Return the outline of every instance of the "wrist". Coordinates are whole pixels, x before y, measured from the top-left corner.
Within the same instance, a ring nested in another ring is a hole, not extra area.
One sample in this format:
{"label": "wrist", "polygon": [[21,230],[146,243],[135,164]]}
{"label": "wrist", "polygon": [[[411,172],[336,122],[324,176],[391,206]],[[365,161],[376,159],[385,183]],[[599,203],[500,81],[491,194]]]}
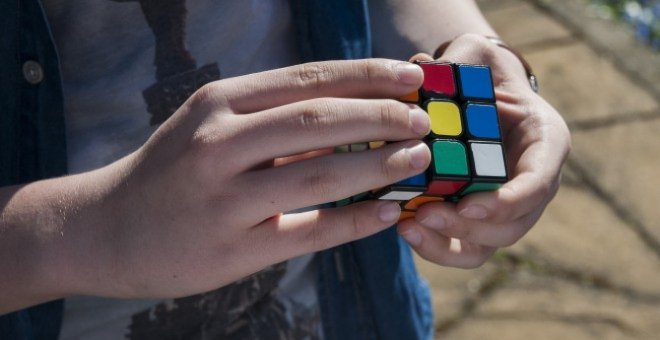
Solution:
{"label": "wrist", "polygon": [[2,206],[0,223],[2,234],[0,241],[0,272],[11,273],[0,280],[0,291],[12,293],[0,295],[0,313],[18,309],[63,297],[74,290],[68,283],[77,279],[71,273],[75,267],[68,259],[64,243],[68,243],[70,225],[72,219],[68,209],[79,211],[65,193],[72,190],[73,179],[67,177],[34,182],[26,185],[3,188],[1,195]]}
{"label": "wrist", "polygon": [[57,213],[61,222],[60,236],[50,241],[48,252],[56,255],[46,263],[52,287],[60,287],[60,293],[67,295],[75,294],[105,296],[117,296],[119,277],[117,267],[118,262],[117,227],[118,214],[114,197],[117,188],[121,182],[120,176],[124,172],[122,160],[102,168],[92,171],[63,178],[64,182],[57,185],[60,189],[60,196],[51,209]]}
{"label": "wrist", "polygon": [[14,229],[13,237],[14,248],[10,249],[11,255],[17,257],[12,272],[17,274],[10,284],[15,287],[16,296],[11,298],[17,309],[39,303],[76,294],[90,294],[101,295],[106,285],[112,282],[109,277],[103,278],[101,273],[107,269],[109,261],[108,248],[104,243],[112,220],[107,212],[106,196],[106,171],[101,169],[91,172],[31,183],[19,188],[11,198],[2,215],[8,217],[8,225]]}

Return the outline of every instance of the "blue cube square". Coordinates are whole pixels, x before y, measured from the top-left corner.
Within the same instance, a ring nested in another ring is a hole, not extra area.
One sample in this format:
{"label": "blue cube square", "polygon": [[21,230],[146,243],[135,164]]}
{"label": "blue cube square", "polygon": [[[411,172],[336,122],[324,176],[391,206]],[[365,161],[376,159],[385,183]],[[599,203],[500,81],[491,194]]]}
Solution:
{"label": "blue cube square", "polygon": [[416,187],[424,187],[427,185],[427,181],[426,177],[424,173],[408,178],[397,183],[395,185],[403,186]]}
{"label": "blue cube square", "polygon": [[465,109],[465,113],[467,124],[467,128],[468,132],[472,138],[481,139],[487,139],[500,140],[500,130],[497,110],[495,106],[491,104],[484,104],[468,103]]}
{"label": "blue cube square", "polygon": [[458,71],[461,95],[465,100],[477,100],[494,101],[495,97],[493,88],[493,84],[490,70],[487,66],[471,65],[458,65]]}

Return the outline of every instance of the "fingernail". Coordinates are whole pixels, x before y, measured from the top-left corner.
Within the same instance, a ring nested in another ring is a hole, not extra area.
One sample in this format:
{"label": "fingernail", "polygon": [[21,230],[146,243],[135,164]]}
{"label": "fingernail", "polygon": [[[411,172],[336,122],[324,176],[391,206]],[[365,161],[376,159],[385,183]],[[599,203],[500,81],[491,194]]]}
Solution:
{"label": "fingernail", "polygon": [[410,156],[410,164],[413,168],[418,170],[421,169],[425,169],[428,163],[429,153],[425,144],[421,143],[413,147],[406,149]]}
{"label": "fingernail", "polygon": [[440,229],[444,227],[446,223],[445,219],[440,215],[436,214],[431,214],[422,220],[420,223],[425,226],[436,229]]}
{"label": "fingernail", "polygon": [[412,85],[416,85],[421,83],[423,76],[421,68],[417,65],[411,63],[404,62],[398,63],[395,67],[395,71],[400,81],[405,84]]}
{"label": "fingernail", "polygon": [[484,219],[488,214],[487,210],[482,206],[480,205],[471,205],[460,211],[459,214],[463,217],[470,219]]}
{"label": "fingernail", "polygon": [[420,135],[424,135],[428,134],[430,127],[430,122],[428,114],[422,109],[415,105],[416,106],[409,111],[409,118],[412,129],[414,132]]}
{"label": "fingernail", "polygon": [[412,228],[409,229],[399,233],[410,245],[414,246],[418,246],[421,244],[422,240],[422,236],[419,232]]}
{"label": "fingernail", "polygon": [[380,207],[379,212],[379,218],[384,222],[395,222],[399,218],[401,211],[399,204],[395,202],[391,202],[384,204]]}

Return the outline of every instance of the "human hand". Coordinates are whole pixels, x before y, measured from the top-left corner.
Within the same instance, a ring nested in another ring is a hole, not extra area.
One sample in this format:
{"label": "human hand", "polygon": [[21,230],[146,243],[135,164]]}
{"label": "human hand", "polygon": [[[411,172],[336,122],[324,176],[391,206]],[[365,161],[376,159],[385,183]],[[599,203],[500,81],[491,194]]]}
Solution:
{"label": "human hand", "polygon": [[[559,186],[560,170],[570,150],[570,135],[567,127],[561,116],[542,98],[532,91],[520,61],[510,52],[496,45],[480,35],[466,34],[453,41],[439,61],[459,63],[484,64],[491,66],[501,124],[510,180],[497,191],[474,193],[460,200],[457,204],[446,202],[425,204],[418,209],[415,219],[402,220],[397,230],[423,258],[441,265],[464,268],[472,268],[480,266],[500,247],[510,246],[519,240],[539,219],[546,206],[556,193]],[[418,54],[410,60],[434,60],[426,54]]]}
{"label": "human hand", "polygon": [[[420,140],[429,130],[428,116],[418,107],[383,98],[396,98],[419,87],[423,76],[418,66],[402,62],[373,59],[369,60],[314,63],[214,82],[197,91],[138,151],[107,167],[91,173],[85,180],[100,183],[99,217],[93,220],[102,226],[102,232],[88,230],[89,248],[94,250],[94,257],[74,252],[70,261],[85,270],[73,292],[118,297],[177,297],[215,289],[273,264],[295,256],[324,249],[370,235],[394,224],[401,210],[395,202],[369,201],[345,207],[282,215],[288,211],[340,199],[392,183],[424,171],[430,161],[429,149]],[[356,154],[331,154],[270,166],[273,159],[325,148],[372,140],[404,141]]]}

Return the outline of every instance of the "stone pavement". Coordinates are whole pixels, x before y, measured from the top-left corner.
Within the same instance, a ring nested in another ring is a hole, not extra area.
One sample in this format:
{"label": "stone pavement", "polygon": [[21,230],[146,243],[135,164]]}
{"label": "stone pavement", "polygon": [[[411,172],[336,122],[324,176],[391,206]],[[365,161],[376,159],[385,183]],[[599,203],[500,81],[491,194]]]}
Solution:
{"label": "stone pavement", "polygon": [[[500,251],[484,267],[474,270],[464,270],[443,268],[418,260],[422,272],[433,288],[438,338],[450,339],[660,339],[660,156],[660,95],[648,81],[648,76],[625,66],[631,57],[617,53],[617,46],[608,46],[607,36],[594,38],[593,26],[582,31],[576,10],[585,0],[554,2],[542,0],[480,0],[480,4],[487,17],[503,38],[526,55],[540,79],[542,95],[564,115],[573,134],[573,151],[565,168],[561,189],[536,227],[515,246]],[[653,72],[660,70],[660,62],[646,66]],[[656,56],[648,55],[639,60],[659,60]],[[610,23],[597,24],[614,26],[620,36],[621,27]],[[565,6],[554,11],[553,6]],[[600,30],[605,36],[611,32]]]}

